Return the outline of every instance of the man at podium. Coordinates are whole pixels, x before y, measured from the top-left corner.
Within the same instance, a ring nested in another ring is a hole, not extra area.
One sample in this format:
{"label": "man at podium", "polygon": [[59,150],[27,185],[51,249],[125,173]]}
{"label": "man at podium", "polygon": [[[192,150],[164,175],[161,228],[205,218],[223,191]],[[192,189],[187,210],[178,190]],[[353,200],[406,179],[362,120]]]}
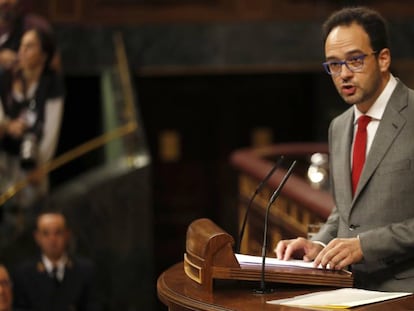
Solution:
{"label": "man at podium", "polygon": [[386,22],[379,13],[364,7],[342,9],[332,14],[323,25],[324,43],[326,61],[323,65],[344,101],[352,106],[331,122],[329,130],[331,188],[336,206],[324,226],[310,241],[303,238],[280,241],[275,248],[276,256],[284,260],[299,256],[308,261],[314,260],[314,265],[337,270],[349,267],[353,272],[356,287],[388,291],[414,291],[414,141],[412,137],[414,130],[414,92],[390,73],[391,55]]}

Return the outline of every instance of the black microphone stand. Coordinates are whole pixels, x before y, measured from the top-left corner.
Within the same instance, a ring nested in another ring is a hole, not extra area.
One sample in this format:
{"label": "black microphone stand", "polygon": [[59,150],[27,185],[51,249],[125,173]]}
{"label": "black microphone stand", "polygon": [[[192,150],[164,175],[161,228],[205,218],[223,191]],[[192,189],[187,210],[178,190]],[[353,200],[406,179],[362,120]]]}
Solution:
{"label": "black microphone stand", "polygon": [[291,174],[293,169],[296,164],[296,160],[293,161],[284,177],[279,185],[272,195],[268,203],[266,210],[264,228],[263,240],[262,249],[262,258],[261,273],[260,288],[255,290],[255,293],[262,294],[272,293],[275,290],[271,288],[266,288],[265,279],[265,263],[267,244],[268,219],[269,212],[271,206],[279,195],[284,185]]}
{"label": "black microphone stand", "polygon": [[243,237],[247,220],[248,216],[252,203],[257,195],[262,189],[273,174],[275,171],[281,164],[283,160],[284,156],[282,154],[282,157],[281,155],[276,163],[266,176],[258,185],[255,190],[254,194],[251,197],[246,210],[243,221],[239,236],[235,253],[239,253],[240,252],[241,244]]}

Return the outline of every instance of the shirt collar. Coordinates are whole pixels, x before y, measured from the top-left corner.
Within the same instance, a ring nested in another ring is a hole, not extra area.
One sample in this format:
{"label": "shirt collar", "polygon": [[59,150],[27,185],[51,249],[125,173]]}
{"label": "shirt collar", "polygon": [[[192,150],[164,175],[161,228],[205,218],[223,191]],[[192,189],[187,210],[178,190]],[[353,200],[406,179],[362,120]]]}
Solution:
{"label": "shirt collar", "polygon": [[[64,270],[66,264],[68,260],[68,258],[66,254],[65,254],[58,260],[56,264],[56,268],[60,271]],[[44,265],[47,272],[50,273],[51,273],[54,267],[52,262],[43,254],[42,255],[42,261]]]}
{"label": "shirt collar", "polygon": [[[372,119],[377,120],[381,120],[387,104],[397,84],[397,79],[391,74],[390,73],[390,78],[384,89],[380,95],[374,103],[367,112],[366,115],[370,116]],[[354,105],[354,123],[355,125],[357,121],[360,116],[364,114],[357,109],[356,105]]]}

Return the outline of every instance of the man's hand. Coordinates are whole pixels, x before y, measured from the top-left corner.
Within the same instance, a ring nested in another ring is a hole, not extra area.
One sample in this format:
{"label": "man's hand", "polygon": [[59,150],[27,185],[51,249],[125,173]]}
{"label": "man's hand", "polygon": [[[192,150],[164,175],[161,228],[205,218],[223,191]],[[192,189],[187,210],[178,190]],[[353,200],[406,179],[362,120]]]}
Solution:
{"label": "man's hand", "polygon": [[315,259],[314,263],[315,267],[321,265],[322,267],[336,270],[340,270],[344,268],[349,265],[359,262],[363,259],[363,255],[360,242],[358,238],[350,238],[344,239],[336,238],[329,243],[318,255]]}
{"label": "man's hand", "polygon": [[278,259],[283,260],[288,260],[292,258],[301,258],[306,261],[311,261],[316,258],[323,248],[323,246],[319,244],[300,237],[295,239],[289,240],[283,240],[279,241],[279,242],[274,250]]}

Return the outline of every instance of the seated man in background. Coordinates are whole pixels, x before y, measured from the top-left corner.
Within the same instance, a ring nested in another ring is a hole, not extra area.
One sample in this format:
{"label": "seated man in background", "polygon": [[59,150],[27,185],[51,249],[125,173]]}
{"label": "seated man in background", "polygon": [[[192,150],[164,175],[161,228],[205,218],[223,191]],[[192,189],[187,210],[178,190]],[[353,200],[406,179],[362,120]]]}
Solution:
{"label": "seated man in background", "polygon": [[12,302],[13,298],[12,289],[12,284],[10,279],[9,274],[5,266],[1,264],[0,265],[0,311],[12,311]]}
{"label": "seated man in background", "polygon": [[70,238],[70,232],[67,226],[66,219],[62,213],[54,211],[49,212],[45,211],[38,216],[34,236],[36,242],[40,249],[40,253],[38,257],[28,260],[17,267],[13,276],[14,286],[14,307],[18,310],[58,311],[73,310],[99,310],[96,298],[94,279],[94,267],[91,261],[68,254],[68,245]]}

